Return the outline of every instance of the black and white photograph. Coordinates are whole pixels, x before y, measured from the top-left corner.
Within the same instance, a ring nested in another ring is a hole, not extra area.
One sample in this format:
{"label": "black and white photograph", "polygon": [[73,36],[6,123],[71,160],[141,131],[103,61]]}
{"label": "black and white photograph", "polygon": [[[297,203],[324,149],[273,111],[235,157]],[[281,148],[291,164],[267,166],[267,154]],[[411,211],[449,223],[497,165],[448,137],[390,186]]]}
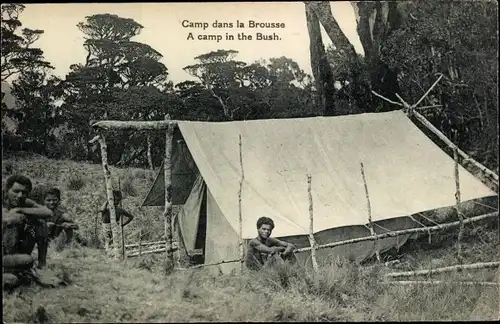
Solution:
{"label": "black and white photograph", "polygon": [[1,3],[2,181],[2,303],[3,323],[329,322],[500,321],[500,220],[498,212],[499,152],[498,117],[498,2],[489,0],[401,1],[178,2],[68,3]]}

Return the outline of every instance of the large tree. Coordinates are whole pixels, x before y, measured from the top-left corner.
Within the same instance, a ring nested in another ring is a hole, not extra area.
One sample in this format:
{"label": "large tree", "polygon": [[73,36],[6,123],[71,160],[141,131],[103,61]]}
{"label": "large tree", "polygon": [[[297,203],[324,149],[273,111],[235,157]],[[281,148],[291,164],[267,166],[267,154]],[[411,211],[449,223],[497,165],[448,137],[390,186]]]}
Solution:
{"label": "large tree", "polygon": [[[8,86],[7,79],[11,84],[11,94],[15,99],[15,104],[9,107],[2,101],[2,122],[6,116],[14,120],[17,125],[16,136],[5,134],[8,143],[12,149],[18,144],[24,145],[20,148],[36,149],[39,153],[46,153],[47,145],[52,132],[60,119],[59,115],[55,112],[54,102],[59,95],[57,91],[58,79],[48,76],[48,72],[54,68],[45,59],[41,48],[34,47],[34,43],[43,35],[43,30],[35,30],[27,28],[21,29],[22,25],[19,17],[25,8],[23,4],[1,4],[2,17],[1,28],[2,38],[1,64],[2,84]],[[2,99],[5,94],[2,90]]]}
{"label": "large tree", "polygon": [[[139,119],[146,120],[162,116],[168,112],[168,92],[172,90],[172,85],[167,81],[168,73],[164,64],[160,62],[162,55],[150,46],[133,40],[142,30],[143,26],[134,20],[111,14],[97,14],[88,17],[77,25],[84,34],[85,39],[84,46],[87,53],[85,64],[73,64],[65,80],[66,99],[65,108],[71,119],[71,125],[74,132],[86,135],[73,138],[80,143],[73,143],[84,147],[86,153],[82,158],[94,159],[91,148],[87,143],[94,134],[89,124],[93,120],[110,118],[115,119]],[[131,144],[132,139],[139,143],[146,141],[145,134],[135,135],[129,133],[122,132],[109,135],[110,147],[110,163],[115,163],[124,159],[130,159],[130,150],[135,151],[133,147],[126,146],[125,143]]]}
{"label": "large tree", "polygon": [[20,77],[13,82],[12,93],[16,98],[17,106],[19,109],[15,114],[15,118],[18,124],[17,135],[21,137],[24,145],[29,145],[30,148],[38,153],[46,155],[54,152],[49,152],[49,145],[54,144],[56,140],[53,132],[63,123],[64,118],[55,102],[62,96],[59,85],[60,81],[57,77],[50,76],[42,69],[26,70],[18,76]]}
{"label": "large tree", "polygon": [[439,104],[443,106],[427,109],[423,112],[428,119],[454,142],[473,156],[493,169],[498,168],[498,131],[497,127],[498,105],[497,87],[498,59],[498,7],[496,3],[484,1],[465,2],[439,2],[419,3],[409,2],[405,4],[406,19],[396,32],[391,33],[380,47],[380,60],[390,69],[398,72],[398,80],[401,90],[400,94],[411,103],[416,102],[438,77],[442,75],[440,83],[424,101],[422,105],[432,105]]}
{"label": "large tree", "polygon": [[25,8],[23,4],[1,4],[1,11],[2,16],[1,27],[1,80],[4,81],[20,73],[37,68],[54,68],[43,58],[43,51],[39,48],[33,47],[33,44],[40,38],[44,30],[24,28],[21,31],[22,24],[19,17]]}
{"label": "large tree", "polygon": [[200,55],[195,58],[199,63],[183,68],[198,80],[183,82],[177,85],[179,95],[184,101],[183,111],[196,111],[207,120],[238,120],[297,116],[303,113],[311,114],[310,86],[311,78],[292,60],[286,57],[272,58],[267,62],[263,60],[249,64],[235,59],[238,52],[233,50],[219,50]]}
{"label": "large tree", "polygon": [[314,52],[321,51],[321,40],[313,29],[312,11],[336,47],[327,51],[334,80],[349,81],[348,85],[336,93],[334,107],[325,107],[324,114],[339,114],[338,94],[343,91],[349,97],[363,98],[357,104],[362,111],[385,111],[399,108],[371,95],[370,90],[374,90],[386,97],[397,101],[396,92],[412,103],[416,102],[441,73],[444,78],[424,102],[428,105],[441,104],[443,109],[428,109],[427,118],[449,136],[452,140],[479,160],[493,167],[498,165],[497,125],[495,121],[497,117],[497,99],[496,86],[498,33],[496,29],[497,23],[497,4],[489,1],[463,2],[419,2],[357,1],[351,2],[356,13],[357,29],[365,54],[364,58],[357,57],[332,15],[329,3],[315,2],[306,2],[306,15],[309,24],[312,67],[322,66],[324,70],[315,72],[316,85],[328,85],[330,72],[325,65],[319,64],[321,56]]}

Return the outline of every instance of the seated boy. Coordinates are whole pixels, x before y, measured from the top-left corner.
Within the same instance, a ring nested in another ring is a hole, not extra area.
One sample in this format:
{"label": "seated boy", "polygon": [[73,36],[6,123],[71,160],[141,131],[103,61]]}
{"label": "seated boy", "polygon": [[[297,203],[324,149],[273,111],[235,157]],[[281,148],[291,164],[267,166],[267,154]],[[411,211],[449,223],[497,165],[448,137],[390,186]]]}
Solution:
{"label": "seated boy", "polygon": [[47,221],[49,232],[49,238],[53,239],[57,237],[64,231],[66,238],[66,243],[69,243],[72,239],[73,235],[73,231],[79,228],[77,224],[69,218],[65,210],[61,205],[61,193],[59,189],[54,187],[48,190],[45,194],[44,201],[44,205],[50,209],[53,213],[53,217]]}
{"label": "seated boy", "polygon": [[267,217],[260,217],[257,222],[257,228],[258,236],[249,242],[248,249],[245,262],[247,267],[251,270],[260,270],[264,266],[266,259],[270,256],[277,255],[281,256],[284,260],[289,260],[295,263],[295,257],[293,253],[295,247],[293,244],[282,241],[275,238],[271,238],[270,236],[275,226],[273,220]]}
{"label": "seated boy", "polygon": [[[103,205],[100,210],[102,218],[103,232],[104,237],[106,246],[113,244],[113,239],[111,227],[111,222],[110,213],[108,205],[107,199]],[[130,223],[134,218],[134,216],[119,206],[119,205],[122,200],[122,195],[121,191],[117,190],[113,190],[113,194],[116,216],[116,222],[119,224],[123,216],[128,219],[121,224],[122,228],[123,227]]]}

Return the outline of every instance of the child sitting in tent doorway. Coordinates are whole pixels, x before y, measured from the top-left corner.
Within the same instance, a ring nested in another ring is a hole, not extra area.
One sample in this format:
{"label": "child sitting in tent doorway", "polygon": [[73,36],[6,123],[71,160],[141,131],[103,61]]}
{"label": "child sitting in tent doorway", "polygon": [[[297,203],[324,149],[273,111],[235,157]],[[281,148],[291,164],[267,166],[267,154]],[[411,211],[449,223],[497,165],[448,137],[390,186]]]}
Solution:
{"label": "child sitting in tent doorway", "polygon": [[56,238],[63,233],[65,234],[65,243],[71,242],[75,230],[78,230],[79,226],[72,220],[68,216],[66,209],[62,207],[61,202],[61,192],[58,188],[54,187],[48,190],[45,194],[44,199],[44,205],[50,209],[53,213],[53,217],[47,221],[47,224],[49,232],[48,236],[51,241]]}
{"label": "child sitting in tent doorway", "polygon": [[[111,223],[110,212],[108,206],[108,202],[107,200],[103,205],[100,210],[102,218],[103,232],[106,247],[113,244],[113,239],[111,227]],[[123,227],[129,224],[134,218],[134,216],[119,206],[122,200],[122,192],[118,190],[113,190],[113,196],[115,208],[116,216],[116,222],[120,224],[122,217],[126,217],[128,219],[120,225]]]}
{"label": "child sitting in tent doorway", "polygon": [[273,220],[267,217],[260,217],[257,222],[257,228],[258,236],[249,242],[245,263],[248,269],[253,270],[260,270],[271,257],[280,257],[284,260],[294,263],[297,261],[293,252],[296,247],[292,244],[270,237],[275,226]]}

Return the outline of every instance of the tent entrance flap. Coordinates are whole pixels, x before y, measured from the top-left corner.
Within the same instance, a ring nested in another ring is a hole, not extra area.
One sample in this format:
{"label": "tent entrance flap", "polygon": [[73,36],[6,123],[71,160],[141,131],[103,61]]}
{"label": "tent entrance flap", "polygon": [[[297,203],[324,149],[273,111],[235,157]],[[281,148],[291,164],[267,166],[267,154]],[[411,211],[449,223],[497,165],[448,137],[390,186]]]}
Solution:
{"label": "tent entrance flap", "polygon": [[[200,174],[198,176],[191,190],[191,192],[182,208],[180,209],[177,220],[182,239],[188,255],[199,254],[194,251],[199,250],[204,252],[205,248],[206,226],[206,187]],[[197,256],[195,262],[203,262],[203,257]]]}
{"label": "tent entrance flap", "polygon": [[[173,205],[180,205],[184,204],[199,173],[195,162],[179,130],[177,128],[174,132],[172,155],[172,201]],[[164,185],[164,165],[162,163],[155,180],[141,206],[165,206]]]}

